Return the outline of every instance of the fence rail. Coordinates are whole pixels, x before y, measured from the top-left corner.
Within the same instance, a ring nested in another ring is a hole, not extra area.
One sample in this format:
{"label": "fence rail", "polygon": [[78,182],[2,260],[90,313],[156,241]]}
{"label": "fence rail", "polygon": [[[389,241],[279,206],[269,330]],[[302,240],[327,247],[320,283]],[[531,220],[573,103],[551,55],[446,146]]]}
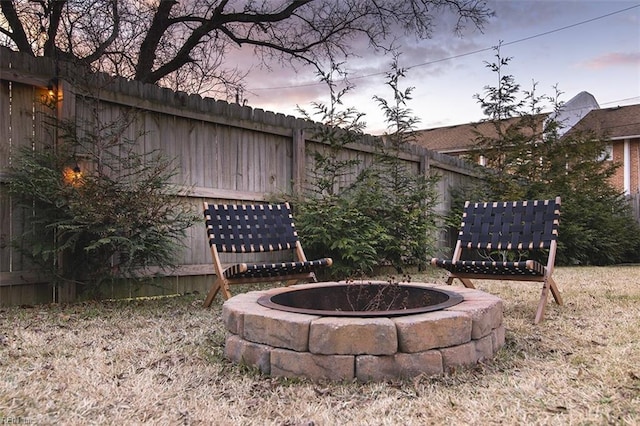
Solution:
{"label": "fence rail", "polygon": [[[312,163],[312,152],[327,148],[320,141],[314,140],[311,129],[316,123],[294,117],[170,90],[101,74],[83,75],[73,65],[54,62],[46,58],[35,58],[0,48],[0,210],[0,306],[56,301],[74,301],[76,296],[75,288],[52,288],[9,244],[20,232],[23,223],[8,194],[5,173],[20,146],[28,145],[39,148],[38,142],[46,140],[43,103],[53,82],[58,93],[58,119],[73,120],[82,132],[83,123],[97,122],[108,123],[134,111],[126,136],[136,138],[142,151],[160,150],[168,156],[179,160],[179,172],[172,183],[179,188],[189,188],[188,201],[199,212],[203,200],[223,202],[246,202],[263,201],[275,194],[290,194],[300,190]],[[212,270],[202,224],[190,229],[184,242],[187,247],[179,260],[180,267],[159,286],[157,282],[138,289],[113,288],[110,294],[113,298],[206,290]],[[439,203],[435,210],[444,214],[451,205],[450,191],[478,178],[475,168],[463,161],[413,145],[402,152],[401,158],[415,173],[439,174]],[[359,142],[350,145],[340,154],[346,158],[358,158],[363,166],[371,162],[376,151],[374,136],[364,135]]]}

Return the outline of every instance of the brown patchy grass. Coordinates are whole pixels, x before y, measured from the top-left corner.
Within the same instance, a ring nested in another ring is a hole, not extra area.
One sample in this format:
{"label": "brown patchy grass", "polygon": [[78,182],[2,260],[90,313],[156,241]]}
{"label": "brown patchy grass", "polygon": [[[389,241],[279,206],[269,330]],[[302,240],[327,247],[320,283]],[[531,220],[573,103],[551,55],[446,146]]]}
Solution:
{"label": "brown patchy grass", "polygon": [[564,308],[549,301],[545,321],[535,327],[532,323],[540,286],[529,283],[480,282],[478,287],[503,298],[505,305],[506,345],[493,360],[469,370],[462,370],[440,377],[425,377],[389,383],[317,383],[260,376],[255,370],[230,364],[223,357],[224,334],[220,298],[212,309],[201,309],[201,297],[191,296],[158,299],[0,309],[0,423],[79,424],[324,425],[369,425],[614,424],[640,424],[640,266],[597,268],[557,268],[555,276],[565,301]]}

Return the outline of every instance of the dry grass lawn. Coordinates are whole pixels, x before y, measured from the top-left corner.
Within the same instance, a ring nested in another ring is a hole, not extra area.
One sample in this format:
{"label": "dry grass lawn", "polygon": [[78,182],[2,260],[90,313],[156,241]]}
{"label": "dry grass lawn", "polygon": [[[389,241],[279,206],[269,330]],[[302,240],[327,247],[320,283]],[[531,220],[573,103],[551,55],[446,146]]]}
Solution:
{"label": "dry grass lawn", "polygon": [[532,323],[539,292],[538,284],[482,281],[478,287],[503,298],[505,305],[506,345],[491,362],[440,377],[420,377],[410,381],[368,384],[348,383],[320,383],[264,377],[250,369],[230,364],[223,357],[224,331],[220,318],[222,301],[218,298],[213,309],[201,309],[202,296],[185,296],[162,299],[0,309],[0,424],[17,423],[72,425],[76,424],[329,425],[471,425],[512,424],[629,425],[640,424],[640,266],[597,268],[557,268],[555,276],[566,303],[563,308],[550,301],[545,320],[536,327]]}

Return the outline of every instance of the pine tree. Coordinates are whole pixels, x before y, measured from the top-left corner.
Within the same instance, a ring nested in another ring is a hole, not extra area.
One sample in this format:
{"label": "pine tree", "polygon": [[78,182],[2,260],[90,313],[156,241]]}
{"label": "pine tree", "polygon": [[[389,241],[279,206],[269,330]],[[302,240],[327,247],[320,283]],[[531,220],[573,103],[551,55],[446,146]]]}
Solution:
{"label": "pine tree", "polygon": [[[610,179],[618,165],[606,159],[605,152],[606,135],[598,135],[591,132],[564,131],[564,123],[558,119],[564,107],[560,99],[561,93],[556,86],[554,96],[537,95],[535,82],[530,91],[521,91],[513,76],[504,74],[504,69],[512,59],[501,57],[499,45],[496,49],[496,62],[486,66],[498,74],[498,87],[484,87],[484,95],[475,95],[492,125],[493,132],[484,134],[477,129],[477,141],[480,153],[486,159],[485,175],[489,197],[495,200],[516,200],[562,198],[562,220],[557,259],[558,264],[610,264],[633,260],[631,255],[640,247],[640,231],[637,223],[631,217],[629,207],[623,195],[612,186]],[[551,103],[552,113],[543,113],[543,103]]]}

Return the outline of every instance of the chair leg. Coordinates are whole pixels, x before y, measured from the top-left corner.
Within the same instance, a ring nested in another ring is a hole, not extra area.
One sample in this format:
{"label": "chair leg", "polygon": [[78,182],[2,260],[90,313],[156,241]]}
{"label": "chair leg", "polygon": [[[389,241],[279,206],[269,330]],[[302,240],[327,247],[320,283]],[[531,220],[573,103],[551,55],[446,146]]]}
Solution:
{"label": "chair leg", "polygon": [[222,279],[217,277],[206,298],[203,304],[204,307],[210,307],[213,301],[220,290],[222,290],[223,296],[227,301],[231,296],[230,290],[227,282]]}
{"label": "chair leg", "polygon": [[221,284],[220,284],[223,296],[226,301],[232,297],[230,290],[229,282],[223,277],[221,277]]}
{"label": "chair leg", "polygon": [[211,304],[221,287],[220,284],[220,280],[218,279],[217,278],[210,290],[203,304],[203,307],[210,307]]}
{"label": "chair leg", "polygon": [[548,295],[550,284],[548,280],[546,280],[543,286],[540,299],[536,313],[535,319],[534,320],[534,324],[538,324],[543,318],[548,298]]}
{"label": "chair leg", "polygon": [[308,276],[308,279],[301,278],[303,279],[298,278],[290,280],[286,280],[285,282],[285,286],[289,286],[304,282],[309,283],[309,282],[313,283],[317,283],[318,281],[316,277],[315,273],[311,272]]}
{"label": "chair leg", "polygon": [[462,283],[463,283],[465,287],[475,289],[475,287],[471,280],[467,278],[459,278]]}
{"label": "chair leg", "polygon": [[446,281],[447,285],[452,285],[454,279],[459,279],[465,287],[475,289],[475,287],[471,280],[467,278],[461,278],[450,274]]}
{"label": "chair leg", "polygon": [[548,280],[550,285],[550,289],[555,300],[557,304],[562,306],[563,305],[563,301],[559,291],[554,280],[550,277],[548,277]]}

